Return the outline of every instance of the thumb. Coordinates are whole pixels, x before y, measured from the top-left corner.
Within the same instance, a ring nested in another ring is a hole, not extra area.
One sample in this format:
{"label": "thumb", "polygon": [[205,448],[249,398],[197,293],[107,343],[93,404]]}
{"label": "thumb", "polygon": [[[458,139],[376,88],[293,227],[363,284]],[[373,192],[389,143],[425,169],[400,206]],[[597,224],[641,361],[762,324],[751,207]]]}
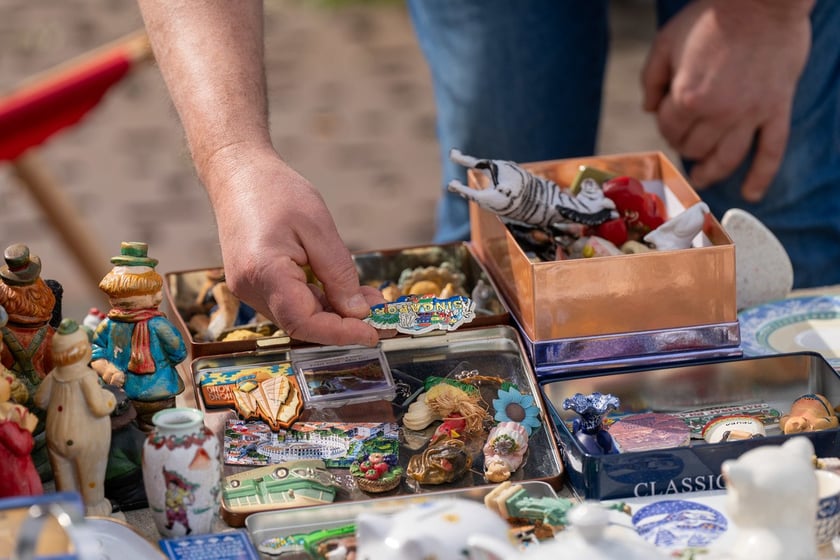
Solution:
{"label": "thumb", "polygon": [[656,111],[668,92],[672,76],[667,48],[665,39],[661,35],[653,42],[641,74],[643,95],[643,110],[650,112]]}
{"label": "thumb", "polygon": [[347,317],[365,318],[369,314],[370,308],[360,286],[358,273],[350,252],[341,240],[336,230],[333,233],[317,240],[318,248],[314,250],[307,249],[310,265],[314,274],[323,285],[323,290],[327,299],[332,307],[342,316]]}

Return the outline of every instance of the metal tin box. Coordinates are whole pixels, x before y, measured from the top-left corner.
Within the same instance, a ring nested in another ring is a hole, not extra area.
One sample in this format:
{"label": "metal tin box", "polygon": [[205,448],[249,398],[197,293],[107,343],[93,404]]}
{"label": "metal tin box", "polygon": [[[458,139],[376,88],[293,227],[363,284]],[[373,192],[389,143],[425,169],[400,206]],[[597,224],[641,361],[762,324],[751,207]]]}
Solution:
{"label": "metal tin box", "polygon": [[[620,413],[648,412],[684,413],[701,409],[727,407],[734,409],[757,405],[766,405],[782,414],[788,413],[793,401],[801,396],[814,393],[822,394],[832,403],[840,403],[840,377],[820,354],[803,352],[751,358],[717,360],[653,369],[601,373],[587,377],[564,377],[540,382],[545,404],[550,412],[554,433],[559,442],[570,483],[578,494],[587,499],[608,499],[670,494],[724,488],[720,469],[723,461],[734,458],[754,447],[780,443],[792,436],[783,434],[779,427],[767,428],[767,437],[714,443],[692,438],[689,446],[601,455],[586,452],[572,433],[571,422],[575,414],[563,408],[564,400],[578,393],[586,395],[596,392],[614,395],[620,399]],[[804,433],[813,443],[818,457],[837,456],[840,452],[840,429]]]}
{"label": "metal tin box", "polygon": [[[321,529],[328,529],[354,523],[360,513],[391,514],[416,505],[427,502],[431,499],[460,499],[471,500],[482,503],[492,487],[467,488],[440,492],[433,495],[398,496],[380,499],[373,502],[362,502],[351,504],[337,504],[293,510],[259,513],[249,516],[246,521],[246,526],[252,541],[256,545],[273,538],[286,538],[291,535],[308,533]],[[558,493],[547,483],[536,481],[528,481],[520,484],[528,495],[537,499],[544,498],[556,498]],[[313,556],[304,551],[291,551],[281,555],[282,560],[315,560]],[[264,553],[265,558],[272,557]]]}
{"label": "metal tin box", "polygon": [[[471,203],[471,231],[474,250],[497,284],[514,318],[525,335],[531,356],[537,366],[602,360],[629,355],[692,351],[721,347],[737,347],[739,343],[735,289],[735,246],[718,221],[713,218],[705,222],[702,246],[681,250],[535,263],[530,260],[498,216]],[[700,201],[699,197],[675,167],[661,152],[652,152],[550,161],[523,165],[529,172],[549,178],[561,185],[570,185],[583,165],[618,175],[628,175],[643,181],[661,181],[669,216]],[[485,188],[487,181],[483,174],[470,170],[469,181],[471,188]]]}
{"label": "metal tin box", "polygon": [[[463,276],[463,287],[467,295],[473,297],[477,287],[481,284],[481,303],[476,308],[476,317],[469,327],[483,326],[509,323],[510,317],[490,277],[466,243],[454,243],[441,245],[421,246],[353,253],[361,283],[377,287],[388,281],[396,283],[404,270],[428,267],[437,267],[447,262]],[[266,336],[258,339],[216,341],[202,340],[197,337],[190,326],[190,319],[196,312],[197,300],[210,274],[221,269],[210,268],[168,273],[164,287],[166,301],[170,311],[169,315],[183,336],[193,358],[211,355],[221,355],[254,350],[259,347],[287,346],[290,342],[287,336],[273,335],[277,328],[270,324],[252,325],[247,328],[258,329]]]}
{"label": "metal tin box", "polygon": [[[550,432],[548,416],[539,396],[539,389],[516,329],[508,325],[473,328],[420,337],[398,337],[381,341],[381,346],[395,380],[421,386],[429,376],[445,377],[455,372],[476,370],[480,375],[513,383],[523,395],[533,396],[543,425],[531,433],[525,463],[513,474],[512,481],[538,480],[559,488],[562,482],[563,467],[556,441]],[[294,348],[289,352],[253,352],[222,356],[211,356],[195,359],[190,364],[197,406],[205,410],[207,423],[216,433],[224,433],[225,420],[235,418],[235,411],[229,408],[207,408],[198,385],[203,374],[235,365],[246,366],[257,364],[288,362],[294,360],[295,353]],[[410,400],[401,403],[380,401],[351,404],[336,408],[305,408],[298,421],[361,422],[400,422]],[[417,485],[405,479],[398,489],[388,492],[387,496],[422,493],[433,493],[472,487],[488,486],[483,477],[483,457],[480,442],[473,455],[473,466],[459,481],[437,485]],[[400,463],[405,467],[411,455],[421,452],[428,438],[437,426],[437,422],[420,432],[402,433],[399,446]],[[222,518],[231,525],[240,526],[249,514],[259,510],[256,505],[250,510],[222,503]],[[482,399],[489,407],[501,385],[482,381],[480,387]],[[351,502],[372,499],[357,488],[337,495],[335,502]],[[225,465],[226,474],[231,475],[244,471],[243,466]],[[323,347],[326,351],[337,352],[352,347]],[[346,470],[337,470],[335,474],[347,474]]]}

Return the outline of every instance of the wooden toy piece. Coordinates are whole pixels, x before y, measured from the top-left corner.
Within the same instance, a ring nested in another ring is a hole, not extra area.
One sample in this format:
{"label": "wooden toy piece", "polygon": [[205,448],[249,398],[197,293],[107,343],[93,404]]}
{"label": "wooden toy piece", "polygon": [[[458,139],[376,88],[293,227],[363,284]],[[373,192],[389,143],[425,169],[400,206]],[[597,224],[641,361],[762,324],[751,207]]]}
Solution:
{"label": "wooden toy piece", "polygon": [[785,434],[791,434],[824,430],[839,427],[838,418],[826,397],[819,394],[806,394],[798,398],[793,402],[790,412],[780,417],[780,427]]}
{"label": "wooden toy piece", "polygon": [[115,409],[116,399],[110,391],[100,386],[97,373],[88,366],[91,349],[87,334],[73,319],[64,319],[51,343],[51,355],[56,367],[42,382],[34,398],[36,405],[47,411],[46,435],[50,460],[55,478],[57,491],[77,491],[81,494],[86,506],[86,515],[109,515],[113,508],[104,495],[104,483],[111,438],[110,414]]}
{"label": "wooden toy piece", "polygon": [[154,270],[158,260],[148,257],[148,244],[135,242],[122,242],[120,254],[110,260],[115,265],[99,284],[100,289],[107,294],[112,307],[107,316],[97,328],[92,341],[93,347],[92,366],[106,383],[113,384],[123,388],[137,411],[139,425],[146,433],[152,429],[151,418],[157,411],[175,406],[175,396],[185,388],[176,368],[186,357],[187,351],[180,333],[158,308],[162,300],[163,277]]}
{"label": "wooden toy piece", "polygon": [[[34,446],[33,432],[39,420],[24,406],[11,401],[13,383],[18,382],[13,374],[0,364],[0,498],[29,495],[39,495],[43,493],[42,483],[30,455]],[[0,306],[0,325],[5,325],[7,318],[5,310]]]}
{"label": "wooden toy piece", "polygon": [[690,248],[693,239],[702,231],[706,216],[710,211],[708,206],[702,202],[697,202],[692,206],[668,220],[656,229],[644,236],[644,241],[651,244],[658,250],[674,250]]}

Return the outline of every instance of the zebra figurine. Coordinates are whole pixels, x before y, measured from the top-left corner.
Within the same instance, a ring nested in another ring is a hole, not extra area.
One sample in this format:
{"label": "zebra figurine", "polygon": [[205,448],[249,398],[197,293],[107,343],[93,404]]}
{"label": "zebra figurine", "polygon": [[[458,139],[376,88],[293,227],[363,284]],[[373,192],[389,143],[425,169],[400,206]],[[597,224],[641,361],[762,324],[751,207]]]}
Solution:
{"label": "zebra figurine", "polygon": [[448,190],[476,203],[483,208],[498,215],[506,221],[547,229],[553,225],[570,221],[586,225],[596,225],[619,216],[613,201],[605,196],[600,185],[592,179],[587,179],[582,182],[580,191],[575,195],[547,178],[539,177],[530,173],[512,161],[481,159],[466,155],[456,149],[452,149],[449,154],[452,161],[469,168],[480,170],[491,180],[491,186],[485,189],[472,189],[457,180],[449,181]]}

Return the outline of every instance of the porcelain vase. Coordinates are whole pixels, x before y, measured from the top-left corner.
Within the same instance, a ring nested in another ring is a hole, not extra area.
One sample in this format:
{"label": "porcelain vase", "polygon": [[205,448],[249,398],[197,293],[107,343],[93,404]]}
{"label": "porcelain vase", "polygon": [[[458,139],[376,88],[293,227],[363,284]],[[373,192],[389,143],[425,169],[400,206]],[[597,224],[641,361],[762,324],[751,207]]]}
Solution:
{"label": "porcelain vase", "polygon": [[143,479],[150,510],[157,529],[163,537],[171,537],[212,532],[219,512],[219,501],[222,471],[219,439],[204,423],[204,413],[197,409],[176,407],[159,411],[151,418],[154,426],[144,444],[142,461]]}

